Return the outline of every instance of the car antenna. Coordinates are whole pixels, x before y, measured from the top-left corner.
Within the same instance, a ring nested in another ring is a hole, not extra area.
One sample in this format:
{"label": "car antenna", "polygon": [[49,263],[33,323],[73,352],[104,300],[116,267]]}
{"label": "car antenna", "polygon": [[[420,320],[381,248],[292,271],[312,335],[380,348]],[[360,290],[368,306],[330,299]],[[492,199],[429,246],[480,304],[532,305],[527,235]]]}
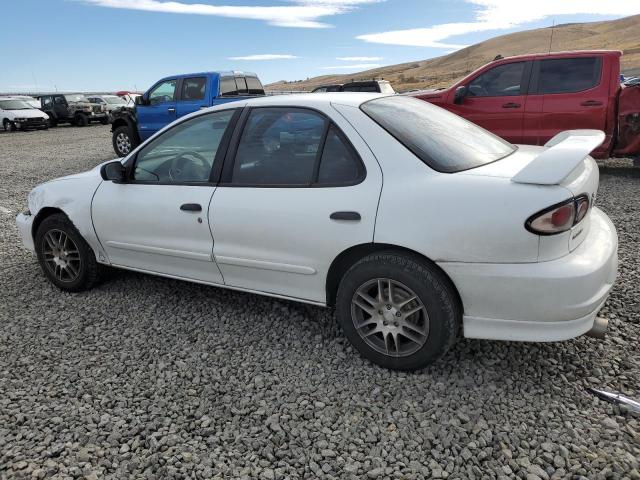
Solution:
{"label": "car antenna", "polygon": [[555,19],[554,19],[552,24],[550,38],[548,53],[550,54],[551,53],[553,37],[554,33],[555,25]]}
{"label": "car antenna", "polygon": [[498,54],[498,56],[497,54],[493,60],[494,61],[500,60],[504,58],[501,54]]}

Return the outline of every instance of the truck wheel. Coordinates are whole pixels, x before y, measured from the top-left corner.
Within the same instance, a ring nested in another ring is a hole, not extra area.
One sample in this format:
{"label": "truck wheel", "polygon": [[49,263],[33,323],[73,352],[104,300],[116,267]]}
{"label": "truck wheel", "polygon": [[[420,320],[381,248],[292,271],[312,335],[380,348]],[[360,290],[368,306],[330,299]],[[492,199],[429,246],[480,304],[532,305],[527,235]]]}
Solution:
{"label": "truck wheel", "polygon": [[87,116],[83,114],[77,114],[75,118],[75,125],[79,127],[84,127],[88,125],[89,124],[89,120]]}
{"label": "truck wheel", "polygon": [[16,129],[15,125],[13,123],[7,119],[6,118],[3,122],[3,127],[5,132],[10,131],[15,131]]}
{"label": "truck wheel", "polygon": [[135,142],[132,137],[130,129],[128,126],[120,126],[113,131],[112,140],[114,150],[119,157],[123,157],[129,154],[136,146]]}
{"label": "truck wheel", "polygon": [[52,116],[49,116],[48,122],[48,126],[52,128],[57,127],[58,123],[56,118]]}
{"label": "truck wheel", "polygon": [[108,125],[109,123],[109,122],[108,118],[102,118],[99,120],[102,125]]}

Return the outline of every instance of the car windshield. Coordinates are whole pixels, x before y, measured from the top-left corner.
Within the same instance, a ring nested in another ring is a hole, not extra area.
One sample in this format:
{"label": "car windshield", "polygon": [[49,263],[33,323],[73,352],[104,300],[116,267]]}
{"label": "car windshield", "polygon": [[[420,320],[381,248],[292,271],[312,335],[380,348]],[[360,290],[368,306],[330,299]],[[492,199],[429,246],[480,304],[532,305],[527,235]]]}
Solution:
{"label": "car windshield", "polygon": [[516,147],[478,126],[454,114],[427,102],[409,97],[394,96],[375,99],[362,104],[361,109],[371,118],[431,168],[444,173],[452,173],[478,167],[504,158],[515,151]]}
{"label": "car windshield", "polygon": [[127,102],[123,99],[120,97],[114,96],[112,97],[103,97],[103,98],[108,104],[119,105],[125,105]]}
{"label": "car windshield", "polygon": [[84,95],[78,94],[74,94],[72,95],[65,95],[67,101],[78,102],[85,102],[89,103],[89,101]]}
{"label": "car windshield", "polygon": [[19,110],[32,109],[32,107],[24,101],[20,100],[0,100],[0,108],[4,110]]}

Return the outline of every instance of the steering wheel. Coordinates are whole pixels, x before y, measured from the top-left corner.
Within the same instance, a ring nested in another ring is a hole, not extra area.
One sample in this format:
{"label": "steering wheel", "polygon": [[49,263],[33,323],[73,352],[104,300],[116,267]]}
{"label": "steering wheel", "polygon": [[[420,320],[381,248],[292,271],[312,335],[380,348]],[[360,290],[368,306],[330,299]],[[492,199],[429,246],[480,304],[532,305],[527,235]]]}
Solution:
{"label": "steering wheel", "polygon": [[[195,173],[199,180],[208,176],[208,173],[210,166],[206,158],[202,154],[192,151],[182,153],[171,161],[171,165],[168,173],[171,180],[176,181],[189,181],[193,178],[185,178],[185,173],[188,169]],[[198,161],[199,165],[195,164],[195,162],[187,157],[192,157]],[[199,168],[202,171],[198,172]]]}

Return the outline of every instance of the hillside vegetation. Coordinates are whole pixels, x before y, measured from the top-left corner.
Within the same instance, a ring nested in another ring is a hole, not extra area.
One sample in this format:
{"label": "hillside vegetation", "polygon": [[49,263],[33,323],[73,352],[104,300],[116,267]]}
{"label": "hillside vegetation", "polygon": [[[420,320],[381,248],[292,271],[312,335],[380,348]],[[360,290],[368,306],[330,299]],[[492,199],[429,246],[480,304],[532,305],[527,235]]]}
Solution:
{"label": "hillside vegetation", "polygon": [[[383,67],[348,75],[328,75],[316,77],[304,81],[290,82],[281,81],[266,86],[267,90],[310,90],[322,84],[344,83],[353,80],[379,78],[389,80],[397,91],[405,91],[410,89],[440,87],[447,86],[479,67],[495,58],[498,54],[505,56],[545,52],[549,51],[552,28],[542,28],[499,36],[441,57]],[[622,50],[624,54],[622,58],[622,71],[636,75],[640,74],[640,14],[617,20],[609,21],[558,25],[553,30],[552,51],[582,50],[589,49],[607,49]]]}

